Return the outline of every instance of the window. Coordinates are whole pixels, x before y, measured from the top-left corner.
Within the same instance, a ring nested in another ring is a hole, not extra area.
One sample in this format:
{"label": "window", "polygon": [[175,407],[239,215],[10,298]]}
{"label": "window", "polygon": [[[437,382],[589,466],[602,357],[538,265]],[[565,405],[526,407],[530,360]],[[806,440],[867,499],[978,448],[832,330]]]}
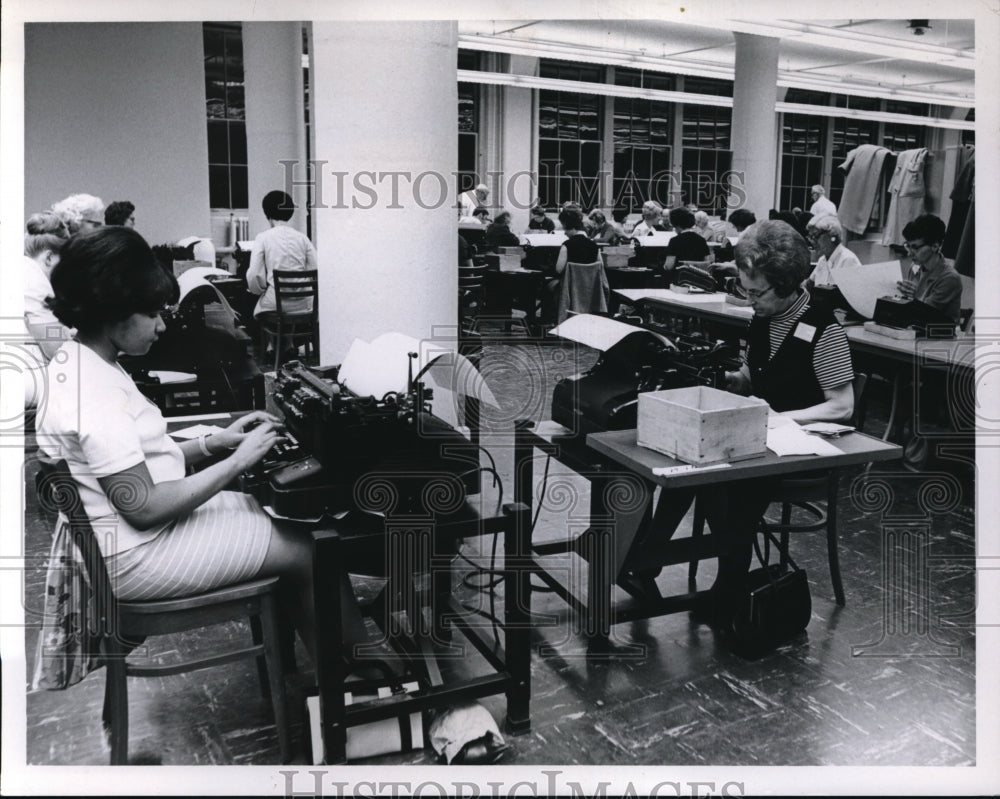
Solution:
{"label": "window", "polygon": [[[975,130],[963,130],[961,134],[961,141],[963,145],[975,145]],[[975,122],[975,108],[970,108],[966,115],[966,121]]]}
{"label": "window", "polygon": [[829,105],[831,95],[827,92],[791,87],[787,89],[785,96],[785,101],[791,103],[826,106]]}
{"label": "window", "polygon": [[[480,182],[477,169],[478,155],[478,139],[480,88],[478,84],[458,82],[458,159],[456,181],[456,190],[458,194],[471,190]],[[458,56],[458,69],[474,70],[480,68],[480,58],[477,52],[459,50]]]}
{"label": "window", "polygon": [[205,23],[203,27],[208,138],[209,198],[211,208],[246,209],[248,205],[247,153],[242,37],[241,26]]}
{"label": "window", "polygon": [[[539,90],[539,198],[544,207],[557,207],[570,200],[578,202],[587,209],[599,203],[602,152],[601,131],[602,98],[595,95],[549,90]],[[540,76],[572,80],[602,82],[604,69],[593,66],[543,60],[540,67]]]}
{"label": "window", "polygon": [[778,210],[789,210],[797,206],[807,211],[812,202],[810,194],[810,186],[822,182],[825,144],[823,138],[827,119],[801,114],[787,114],[783,114],[783,140],[781,178],[778,203]]}
{"label": "window", "polygon": [[[688,103],[683,106],[682,135],[682,177],[681,186],[686,202],[693,202],[701,209],[711,213],[717,213],[725,208],[730,189],[730,176],[732,160],[731,143],[731,108],[697,105]],[[685,92],[725,94],[725,82],[685,77]]]}
{"label": "window", "polygon": [[[673,103],[635,98],[613,98],[613,137],[614,155],[611,205],[636,212],[645,200],[654,199],[665,205],[668,201],[670,192],[676,188],[670,181]],[[615,85],[674,90],[673,76],[617,67],[615,74]]]}

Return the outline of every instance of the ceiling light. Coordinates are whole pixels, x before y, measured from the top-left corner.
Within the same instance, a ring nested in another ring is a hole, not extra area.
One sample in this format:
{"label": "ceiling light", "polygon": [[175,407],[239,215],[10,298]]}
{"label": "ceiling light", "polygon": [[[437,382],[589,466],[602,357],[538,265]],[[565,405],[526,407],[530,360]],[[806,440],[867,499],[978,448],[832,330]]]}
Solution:
{"label": "ceiling light", "polygon": [[933,28],[929,24],[929,20],[925,19],[915,19],[909,21],[908,27],[915,35],[920,36],[924,35],[925,31]]}

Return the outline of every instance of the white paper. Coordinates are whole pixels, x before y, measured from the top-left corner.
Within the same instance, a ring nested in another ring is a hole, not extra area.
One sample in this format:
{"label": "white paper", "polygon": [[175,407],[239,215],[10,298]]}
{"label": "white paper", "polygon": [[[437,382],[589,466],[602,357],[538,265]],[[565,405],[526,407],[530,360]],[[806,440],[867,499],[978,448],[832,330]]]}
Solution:
{"label": "white paper", "polygon": [[814,455],[835,455],[841,452],[836,446],[814,435],[810,435],[791,419],[789,424],[777,422],[772,426],[771,421],[773,417],[769,416],[766,447],[779,456],[816,454]]}
{"label": "white paper", "polygon": [[355,338],[339,369],[339,379],[350,391],[359,396],[373,396],[380,399],[389,392],[401,393],[406,391],[411,370],[409,353],[416,353],[417,357],[413,359],[412,374],[415,380],[423,373],[440,387],[478,399],[498,408],[497,400],[477,369],[466,357],[432,342],[422,342],[415,338],[398,332],[389,332],[379,336],[371,343]]}
{"label": "white paper", "polygon": [[605,317],[588,314],[580,314],[568,318],[562,323],[551,330],[550,334],[564,338],[604,352],[630,334],[641,332],[651,334],[673,349],[673,343],[666,337],[629,324]]}
{"label": "white paper", "polygon": [[184,383],[193,382],[197,380],[197,375],[194,373],[175,371],[161,370],[150,370],[149,375],[159,380],[161,384]]}
{"label": "white paper", "polygon": [[186,271],[177,278],[180,290],[180,295],[179,302],[183,300],[191,291],[200,286],[206,285],[211,286],[213,290],[218,294],[218,290],[205,278],[210,275],[216,275],[226,277],[232,277],[232,275],[224,270],[213,267],[192,267]]}
{"label": "white paper", "polygon": [[171,432],[170,435],[183,440],[195,439],[203,435],[208,435],[222,431],[224,428],[214,425],[199,424],[186,428]]}
{"label": "white paper", "polygon": [[873,319],[876,301],[880,297],[896,295],[897,291],[896,285],[903,275],[899,260],[853,267],[841,267],[830,271],[832,279],[837,286],[852,309],[866,319]]}
{"label": "white paper", "polygon": [[565,233],[559,232],[554,233],[536,234],[524,234],[521,238],[529,245],[533,247],[548,247],[561,246],[567,237]]}
{"label": "white paper", "polygon": [[725,302],[725,294],[720,292],[692,294],[683,294],[669,289],[647,288],[640,288],[636,289],[616,289],[615,292],[629,300],[635,302],[646,299],[659,299],[688,304],[708,304]]}

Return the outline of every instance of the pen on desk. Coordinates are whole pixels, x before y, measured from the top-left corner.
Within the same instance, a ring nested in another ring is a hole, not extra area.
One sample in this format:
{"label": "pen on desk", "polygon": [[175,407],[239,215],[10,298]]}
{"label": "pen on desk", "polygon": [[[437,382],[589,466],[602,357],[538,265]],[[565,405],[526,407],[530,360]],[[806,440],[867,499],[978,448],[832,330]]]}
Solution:
{"label": "pen on desk", "polygon": [[662,467],[652,469],[652,474],[656,476],[664,476],[695,471],[705,471],[730,468],[731,464],[727,462],[711,464],[701,466],[690,464]]}

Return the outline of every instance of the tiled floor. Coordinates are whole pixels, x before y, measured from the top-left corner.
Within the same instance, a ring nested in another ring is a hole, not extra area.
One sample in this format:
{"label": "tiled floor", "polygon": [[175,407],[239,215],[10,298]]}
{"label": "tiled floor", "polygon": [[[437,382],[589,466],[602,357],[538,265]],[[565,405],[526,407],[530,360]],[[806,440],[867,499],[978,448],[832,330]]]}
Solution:
{"label": "tiled floor", "polygon": [[[794,555],[809,575],[814,608],[807,632],[758,662],[743,660],[721,646],[712,631],[684,613],[615,627],[614,642],[635,651],[612,657],[590,658],[565,605],[551,594],[534,593],[532,612],[553,617],[533,630],[531,732],[508,740],[507,764],[814,765],[965,765],[975,763],[974,504],[971,466],[938,460],[927,473],[916,475],[894,468],[848,474],[840,501],[841,563],[847,595],[846,608],[834,604],[822,535],[803,535],[794,540]],[[175,764],[277,764],[277,739],[251,665],[236,664],[190,675],[130,682],[132,762]],[[503,407],[485,413],[486,443],[503,478],[506,500],[511,492],[510,424],[514,418],[547,419],[553,381],[593,362],[593,353],[529,344],[486,346],[481,368]],[[99,726],[104,674],[101,670],[65,692],[29,692],[27,708],[27,751],[30,764],[100,764],[108,761]],[[26,555],[37,557],[25,580],[28,612],[39,609],[44,557],[52,531],[34,503],[29,463],[26,517]],[[211,643],[218,631],[157,639],[152,655],[170,660],[182,646]],[[307,662],[291,680],[293,721],[300,741],[304,736],[303,691],[312,677]],[[556,535],[566,528],[566,515],[542,508],[536,536]],[[685,590],[687,569],[673,566],[658,579],[663,592]],[[428,749],[379,758],[371,762],[420,764],[436,761]],[[883,399],[873,397],[868,428],[879,432],[886,413]],[[487,562],[490,542],[469,541],[463,552]],[[502,696],[482,701],[499,722],[505,713]],[[704,562],[698,584],[709,585],[714,573],[713,562]],[[29,674],[37,635],[30,627],[26,634]],[[484,665],[469,657],[455,668],[474,671]],[[577,480],[578,502],[586,503],[587,483]],[[471,603],[478,600],[467,588],[458,588]],[[225,635],[246,635],[235,625]]]}

